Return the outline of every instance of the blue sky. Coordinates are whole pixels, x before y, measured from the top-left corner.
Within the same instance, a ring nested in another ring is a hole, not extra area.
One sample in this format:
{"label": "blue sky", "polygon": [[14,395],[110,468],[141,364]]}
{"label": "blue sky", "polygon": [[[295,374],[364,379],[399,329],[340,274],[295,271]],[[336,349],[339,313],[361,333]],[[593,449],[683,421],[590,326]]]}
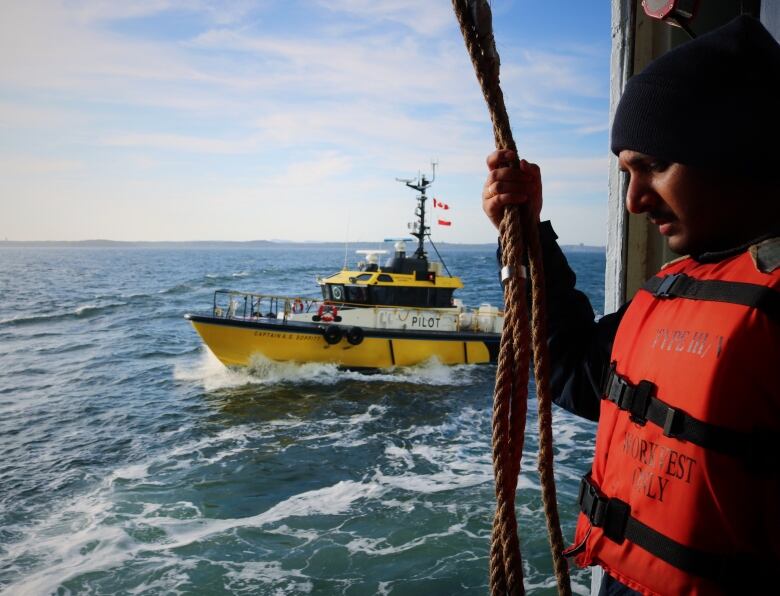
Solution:
{"label": "blue sky", "polygon": [[[146,0],[142,1],[29,0],[4,4],[0,29],[0,237],[15,240],[240,240],[263,239],[316,240],[372,240],[403,234],[414,208],[414,193],[394,180],[429,170],[432,157],[440,163],[432,194],[450,205],[451,228],[434,227],[434,240],[454,242],[493,242],[497,234],[481,213],[480,196],[485,174],[484,159],[493,146],[490,121],[448,0],[350,0],[268,1]],[[607,182],[610,3],[602,0],[494,0],[494,25],[502,66],[501,78],[516,141],[527,158],[542,165],[545,191],[544,217],[552,219],[563,243],[605,244]]]}

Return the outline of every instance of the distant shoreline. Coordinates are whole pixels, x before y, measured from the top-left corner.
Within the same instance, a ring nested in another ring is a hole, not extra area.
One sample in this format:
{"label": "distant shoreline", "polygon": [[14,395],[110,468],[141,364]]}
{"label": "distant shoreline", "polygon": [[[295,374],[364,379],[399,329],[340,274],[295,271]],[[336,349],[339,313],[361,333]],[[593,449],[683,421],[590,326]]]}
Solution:
{"label": "distant shoreline", "polygon": [[[304,242],[260,240],[246,241],[123,241],[101,240],[61,241],[18,241],[0,240],[0,248],[343,248],[344,242]],[[436,246],[440,248],[452,248],[470,250],[495,249],[496,243],[478,243],[477,244],[436,242]],[[577,245],[561,245],[562,249],[568,252],[605,252],[605,246]],[[384,243],[379,241],[364,241],[350,241],[350,247],[373,246]]]}

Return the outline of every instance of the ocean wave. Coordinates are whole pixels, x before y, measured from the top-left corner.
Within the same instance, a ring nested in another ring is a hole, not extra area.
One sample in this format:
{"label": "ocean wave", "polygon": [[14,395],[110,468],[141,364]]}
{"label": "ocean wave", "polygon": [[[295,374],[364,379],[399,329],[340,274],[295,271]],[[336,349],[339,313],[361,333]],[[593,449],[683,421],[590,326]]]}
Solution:
{"label": "ocean wave", "polygon": [[387,537],[375,538],[361,537],[354,539],[345,545],[348,551],[353,555],[358,554],[373,556],[384,556],[395,555],[416,548],[423,546],[429,542],[452,536],[461,533],[469,533],[464,523],[452,525],[443,532],[436,532],[422,535],[403,543],[394,545],[388,542]]}
{"label": "ocean wave", "polygon": [[450,386],[468,384],[479,365],[444,365],[434,357],[420,364],[407,367],[398,367],[368,374],[357,371],[351,371],[339,370],[340,377],[367,382],[407,383],[417,385]]}
{"label": "ocean wave", "polygon": [[274,428],[288,430],[300,427],[304,432],[299,433],[296,438],[298,443],[306,443],[312,448],[320,449],[325,448],[337,448],[354,449],[377,439],[365,430],[368,425],[381,419],[388,409],[387,407],[372,403],[364,413],[353,415],[347,418],[340,417],[314,421],[297,419],[272,420],[269,424]]}
{"label": "ocean wave", "polygon": [[120,300],[129,303],[134,303],[144,302],[155,298],[153,294],[144,292],[135,293],[127,294],[128,293],[106,294],[96,295],[94,299],[102,301]]}
{"label": "ocean wave", "polygon": [[[183,442],[149,459],[117,468],[106,477],[105,482],[106,487],[111,487],[114,483],[127,484],[161,484],[161,482],[152,479],[166,472],[190,469],[194,466],[217,464],[237,454],[247,450],[254,441],[268,438],[273,429],[260,429],[249,426],[240,425],[226,428],[214,434]],[[178,442],[174,436],[170,436],[170,440]]]}
{"label": "ocean wave", "polygon": [[[197,517],[172,517],[161,513],[161,504],[141,503],[141,510],[129,519],[124,515],[125,521],[119,524],[111,492],[106,490],[111,483],[103,483],[99,489],[77,500],[62,511],[53,514],[35,528],[26,529],[24,540],[8,546],[6,555],[10,561],[36,561],[35,571],[26,569],[24,578],[5,587],[11,594],[39,594],[56,592],[61,585],[76,577],[121,567],[129,560],[156,554],[172,556],[177,563],[181,560],[174,551],[239,529],[271,526],[287,518],[344,514],[358,501],[374,497],[379,488],[375,483],[364,483],[346,480],[328,486],[294,495],[259,514],[243,518],[224,519]],[[187,502],[187,510],[196,506]],[[131,473],[144,474],[140,469]],[[18,563],[11,563],[18,571]]]}
{"label": "ocean wave", "polygon": [[247,270],[238,271],[227,273],[207,273],[203,276],[205,280],[206,285],[211,286],[221,282],[230,282],[237,279],[248,278],[251,274],[251,272]]}
{"label": "ocean wave", "polygon": [[301,594],[312,592],[314,587],[310,579],[298,570],[285,569],[279,561],[243,561],[239,563],[224,562],[223,566],[228,570],[225,574],[225,589],[232,594],[257,594],[259,586],[263,586],[263,590],[271,590],[275,594],[288,594],[292,593]]}
{"label": "ocean wave", "polygon": [[359,381],[363,383],[399,383],[419,385],[444,386],[460,385],[469,383],[477,365],[443,365],[434,358],[419,365],[408,367],[400,367],[379,372],[364,372],[342,369],[335,364],[319,363],[275,362],[261,356],[254,356],[249,366],[244,368],[225,367],[209,349],[204,346],[203,356],[197,363],[185,365],[177,365],[174,370],[174,380],[199,383],[208,391],[247,385],[307,384],[332,385],[349,381]]}
{"label": "ocean wave", "polygon": [[116,302],[107,304],[99,304],[89,303],[81,305],[69,311],[45,314],[21,315],[4,319],[0,319],[0,326],[21,326],[32,325],[42,323],[50,323],[67,320],[91,318],[98,315],[111,313],[122,307],[127,306],[128,302]]}
{"label": "ocean wave", "polygon": [[182,294],[187,293],[193,290],[193,286],[186,283],[180,283],[168,288],[164,289],[157,292],[159,294],[169,295],[172,294]]}
{"label": "ocean wave", "polygon": [[[386,491],[393,489],[403,491],[417,495],[428,495],[465,488],[471,488],[494,481],[492,467],[488,462],[484,464],[470,464],[467,469],[457,470],[451,466],[445,468],[440,471],[427,473],[417,473],[385,474],[377,470],[375,477],[376,482]],[[533,484],[529,479],[521,477],[517,489],[534,488]]]}
{"label": "ocean wave", "polygon": [[[294,381],[301,378],[301,372],[292,364],[276,366],[268,360],[268,374],[264,375],[262,365],[258,364],[258,369],[246,368],[230,368],[223,365],[205,345],[198,361],[184,365],[178,364],[174,367],[173,376],[176,381],[201,384],[208,392],[220,389],[238,387],[251,384],[276,384],[282,382]],[[309,373],[316,372],[314,368],[309,368]]]}
{"label": "ocean wave", "polygon": [[94,343],[90,342],[84,343],[74,343],[71,341],[66,342],[64,341],[53,346],[36,348],[34,353],[41,355],[52,355],[59,356],[66,353],[79,351],[94,348]]}
{"label": "ocean wave", "polygon": [[[257,362],[245,369],[228,369],[209,353],[178,311],[210,305],[213,290],[222,287],[247,288],[262,278],[263,291],[285,293],[303,286],[319,256],[318,250],[291,255],[253,253],[249,261],[227,263],[219,250],[196,260],[179,250],[95,253],[97,268],[85,268],[77,251],[67,251],[56,264],[30,253],[41,265],[34,275],[23,269],[6,278],[18,287],[19,301],[9,302],[0,314],[0,343],[7,357],[0,392],[3,444],[9,447],[5,475],[14,506],[0,514],[1,593],[28,595],[59,593],[181,594],[198,590],[237,594],[264,593],[484,593],[494,492],[490,448],[492,366],[444,366],[434,361],[419,366],[368,373],[342,370],[332,365]],[[525,581],[547,593],[550,575],[544,522],[533,459],[535,432],[529,428],[517,511],[529,568]],[[585,429],[556,416],[556,476],[567,538],[576,519],[577,471],[587,466]],[[471,304],[496,299],[493,280],[474,266],[463,278],[473,287]],[[55,283],[58,297],[44,308],[25,299]],[[536,421],[532,406],[528,425]]]}
{"label": "ocean wave", "polygon": [[[155,569],[167,571],[147,580],[158,588],[174,586],[176,578],[185,581],[196,562],[218,566],[227,572],[226,586],[235,591],[257,591],[259,587],[306,592],[310,583],[305,569],[285,569],[261,560],[243,572],[244,563],[199,558],[195,553],[211,549],[206,545],[244,539],[246,529],[260,530],[264,533],[287,535],[304,545],[329,539],[321,518],[336,515],[329,527],[343,536],[338,543],[351,554],[372,557],[391,557],[461,536],[470,543],[486,541],[480,530],[482,519],[490,512],[493,479],[489,446],[485,440],[486,411],[468,407],[416,434],[416,428],[380,430],[385,441],[384,452],[361,479],[341,480],[290,495],[253,516],[226,518],[210,518],[197,499],[158,503],[156,496],[167,493],[182,480],[176,470],[204,469],[205,465],[222,464],[241,452],[256,451],[259,438],[265,442],[286,425],[304,442],[324,429],[349,436],[350,430],[376,422],[387,414],[388,406],[371,404],[363,411],[343,418],[310,421],[282,420],[228,427],[209,435],[179,442],[175,431],[163,440],[169,447],[146,460],[120,466],[105,476],[98,487],[31,527],[18,527],[21,540],[9,545],[6,554],[12,570],[20,569],[8,593],[31,594],[50,593],[102,573],[155,561]],[[446,512],[451,522],[426,531],[412,532],[404,539],[381,537],[342,525],[342,516],[361,517],[373,511],[394,511],[407,515],[428,515],[420,511]],[[543,528],[541,502],[518,505],[519,517]],[[519,486],[521,492],[539,494],[539,485],[524,469]],[[548,579],[535,570],[526,579],[538,587],[546,586]],[[459,490],[457,499],[442,495]],[[256,577],[267,570],[267,579]],[[151,589],[152,584],[144,583],[143,590]]]}

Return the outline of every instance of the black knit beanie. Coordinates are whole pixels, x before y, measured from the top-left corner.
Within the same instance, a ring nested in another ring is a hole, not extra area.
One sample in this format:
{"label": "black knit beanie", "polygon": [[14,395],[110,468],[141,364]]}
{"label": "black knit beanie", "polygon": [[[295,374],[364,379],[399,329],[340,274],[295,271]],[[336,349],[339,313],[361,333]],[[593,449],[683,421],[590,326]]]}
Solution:
{"label": "black knit beanie", "polygon": [[763,178],[778,178],[780,174],[780,46],[759,21],[747,16],[740,16],[724,26],[701,36],[662,55],[629,80],[616,111],[612,129],[611,148],[614,153],[629,149],[672,162]]}

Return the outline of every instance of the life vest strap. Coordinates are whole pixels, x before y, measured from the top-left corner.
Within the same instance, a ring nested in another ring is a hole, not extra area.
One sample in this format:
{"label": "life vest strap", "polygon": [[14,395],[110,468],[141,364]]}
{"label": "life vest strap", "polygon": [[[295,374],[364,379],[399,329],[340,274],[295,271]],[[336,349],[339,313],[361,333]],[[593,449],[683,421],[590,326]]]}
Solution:
{"label": "life vest strap", "polygon": [[734,566],[741,557],[720,555],[703,551],[681,544],[646,525],[631,515],[630,505],[622,500],[603,495],[588,473],[582,479],[579,492],[579,501],[580,509],[594,527],[601,528],[608,539],[619,544],[627,540],[647,551],[656,557],[686,572],[715,580],[719,583],[730,583],[728,575],[734,572],[745,573],[744,568]]}
{"label": "life vest strap", "polygon": [[694,278],[682,273],[664,276],[656,276],[649,279],[642,288],[657,298],[682,298],[739,304],[760,310],[776,322],[780,322],[780,293],[772,288],[755,284],[740,282],[717,280],[702,280]]}
{"label": "life vest strap", "polygon": [[605,537],[619,545],[627,540],[667,563],[685,572],[712,580],[726,593],[764,593],[767,586],[772,585],[777,581],[775,576],[779,563],[776,554],[758,551],[754,552],[730,552],[726,554],[707,552],[680,543],[643,523],[631,515],[630,505],[620,499],[607,497],[593,480],[590,472],[581,479],[578,501],[581,511],[588,519],[591,525],[581,543],[567,551],[567,556],[574,556],[585,549],[593,527],[601,528]]}
{"label": "life vest strap", "polygon": [[614,362],[608,374],[602,394],[603,398],[615,404],[619,409],[629,412],[632,421],[641,425],[650,422],[662,428],[664,436],[690,442],[705,448],[711,449],[730,456],[743,459],[752,470],[757,467],[766,468],[758,465],[768,459],[768,455],[774,451],[771,447],[780,441],[780,433],[757,429],[747,432],[739,431],[701,421],[691,416],[680,409],[674,408],[654,395],[657,387],[651,382],[643,379],[635,386],[617,373]]}

